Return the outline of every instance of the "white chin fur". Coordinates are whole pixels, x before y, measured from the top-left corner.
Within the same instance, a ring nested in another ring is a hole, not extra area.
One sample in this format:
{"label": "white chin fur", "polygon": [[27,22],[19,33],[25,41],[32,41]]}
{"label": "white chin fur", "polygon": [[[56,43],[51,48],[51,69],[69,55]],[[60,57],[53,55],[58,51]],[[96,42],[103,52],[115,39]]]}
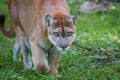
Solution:
{"label": "white chin fur", "polygon": [[57,50],[60,51],[65,51],[69,50],[70,46],[64,49],[60,47],[57,47]]}
{"label": "white chin fur", "polygon": [[62,51],[63,49],[59,47],[57,47],[58,52],[59,51]]}

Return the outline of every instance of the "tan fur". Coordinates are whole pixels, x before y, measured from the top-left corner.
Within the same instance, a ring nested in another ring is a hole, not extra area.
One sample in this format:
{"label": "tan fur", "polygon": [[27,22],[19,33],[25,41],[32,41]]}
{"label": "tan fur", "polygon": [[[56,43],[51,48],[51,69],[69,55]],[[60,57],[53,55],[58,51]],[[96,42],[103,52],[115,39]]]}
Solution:
{"label": "tan fur", "polygon": [[[19,51],[15,51],[15,54],[17,54],[21,51],[23,58],[24,63],[27,68],[31,68],[32,66],[30,56],[28,53],[31,48],[33,59],[34,57],[34,69],[38,72],[48,73],[49,72],[54,75],[58,75],[57,66],[60,57],[60,53],[59,48],[60,50],[64,49],[68,49],[71,45],[71,44],[74,39],[76,35],[75,16],[71,16],[70,13],[66,0],[9,0],[9,7],[11,20],[12,24],[12,28],[15,33],[18,42],[16,42],[15,46],[17,46]],[[55,37],[54,32],[58,32],[60,36],[59,37]],[[45,55],[45,53],[48,52],[48,63]],[[48,14],[48,18],[47,16]],[[52,18],[49,18],[50,17]]]}

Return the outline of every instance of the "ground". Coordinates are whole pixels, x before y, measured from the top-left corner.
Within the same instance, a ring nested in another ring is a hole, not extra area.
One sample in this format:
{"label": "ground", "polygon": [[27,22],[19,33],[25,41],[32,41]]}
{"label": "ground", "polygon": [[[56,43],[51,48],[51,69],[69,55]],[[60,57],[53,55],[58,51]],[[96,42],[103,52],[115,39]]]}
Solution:
{"label": "ground", "polygon": [[[114,4],[113,10],[112,8],[109,12],[105,13],[84,14],[82,14],[79,10],[80,3],[76,2],[69,3],[69,4],[71,11],[71,13],[76,13],[78,18],[77,21],[77,36],[73,44],[72,48],[68,51],[63,53],[59,64],[59,71],[62,76],[63,77],[58,78],[51,76],[47,74],[36,73],[35,71],[31,70],[25,70],[24,67],[23,63],[21,59],[22,58],[20,55],[19,61],[15,62],[13,62],[13,57],[12,59],[13,51],[13,46],[15,42],[15,38],[11,39],[7,38],[0,32],[0,80],[39,80],[37,79],[44,80],[119,80],[120,78],[120,5],[118,4]],[[9,14],[6,2],[5,0],[1,0],[0,3],[0,13],[1,13],[5,14],[7,19],[6,22],[6,26],[10,26],[7,28],[9,29],[11,25],[10,23]]]}

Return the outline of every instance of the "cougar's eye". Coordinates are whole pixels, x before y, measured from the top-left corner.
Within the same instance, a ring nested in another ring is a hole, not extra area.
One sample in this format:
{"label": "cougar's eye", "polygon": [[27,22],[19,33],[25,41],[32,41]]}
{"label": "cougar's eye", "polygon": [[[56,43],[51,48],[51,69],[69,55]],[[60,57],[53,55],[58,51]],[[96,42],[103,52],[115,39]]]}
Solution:
{"label": "cougar's eye", "polygon": [[73,32],[71,31],[70,30],[67,34],[67,36],[72,36]]}
{"label": "cougar's eye", "polygon": [[55,37],[59,37],[59,32],[55,32],[53,33]]}

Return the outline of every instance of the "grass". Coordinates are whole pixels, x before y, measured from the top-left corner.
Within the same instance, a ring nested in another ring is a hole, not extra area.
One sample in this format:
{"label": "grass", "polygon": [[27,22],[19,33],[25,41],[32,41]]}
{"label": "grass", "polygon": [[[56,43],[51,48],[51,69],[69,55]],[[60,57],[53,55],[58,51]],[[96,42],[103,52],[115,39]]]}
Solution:
{"label": "grass", "polygon": [[[31,70],[24,70],[24,66],[22,62],[22,61],[17,62],[13,62],[12,56],[13,52],[13,46],[15,42],[15,38],[11,39],[7,38],[0,32],[0,80],[39,80],[37,79],[44,80],[119,80],[120,78],[120,23],[120,6],[119,4],[115,4],[116,8],[115,10],[111,10],[110,12],[106,13],[83,14],[79,12],[79,6],[80,4],[76,2],[72,3],[70,3],[70,8],[72,13],[76,13],[78,14],[77,27],[77,35],[76,39],[73,43],[72,49],[67,52],[63,53],[59,65],[59,71],[62,76],[61,78],[56,78],[52,76],[48,75],[41,74]],[[10,21],[7,7],[6,2],[1,0],[0,3],[0,13],[1,13],[5,14],[7,18],[6,23],[7,26],[10,26]],[[11,78],[14,76],[19,73],[19,74],[20,75],[15,78]]]}

